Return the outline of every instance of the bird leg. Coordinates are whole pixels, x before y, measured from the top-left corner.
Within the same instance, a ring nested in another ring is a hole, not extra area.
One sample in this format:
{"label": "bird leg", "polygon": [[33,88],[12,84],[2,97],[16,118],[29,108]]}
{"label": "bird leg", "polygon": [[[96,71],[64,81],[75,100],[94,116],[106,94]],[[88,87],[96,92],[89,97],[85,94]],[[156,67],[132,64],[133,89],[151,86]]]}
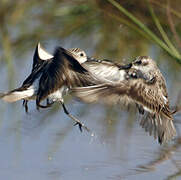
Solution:
{"label": "bird leg", "polygon": [[28,113],[28,100],[23,100],[23,107],[25,108],[25,112]]}
{"label": "bird leg", "polygon": [[[28,100],[23,100],[23,107],[25,108],[25,112],[28,113]],[[47,108],[51,106],[54,102],[50,102],[48,98],[47,99],[47,103],[46,101],[47,105],[45,106],[43,106],[43,108]],[[37,109],[38,109],[38,108],[37,107]]]}
{"label": "bird leg", "polygon": [[39,112],[39,108],[48,108],[52,106],[54,102],[49,102],[49,99],[47,97],[46,105],[41,105],[40,102],[36,101],[36,107]]}
{"label": "bird leg", "polygon": [[48,98],[47,97],[46,102],[48,107],[50,107],[53,103],[54,105],[54,102],[50,102]]}
{"label": "bird leg", "polygon": [[82,132],[82,127],[85,128],[89,133],[90,130],[79,120],[69,113],[69,112],[65,106],[65,105],[62,101],[61,103],[65,114],[67,114],[74,122],[75,120],[75,122],[74,126],[78,125],[81,132]]}

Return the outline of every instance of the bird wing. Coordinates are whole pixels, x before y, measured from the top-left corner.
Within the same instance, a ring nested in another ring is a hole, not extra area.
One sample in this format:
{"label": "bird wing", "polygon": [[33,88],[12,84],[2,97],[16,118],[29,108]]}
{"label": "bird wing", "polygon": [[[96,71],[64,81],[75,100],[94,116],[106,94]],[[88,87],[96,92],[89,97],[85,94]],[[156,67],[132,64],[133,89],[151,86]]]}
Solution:
{"label": "bird wing", "polygon": [[33,58],[32,72],[37,68],[43,63],[46,61],[50,60],[54,57],[46,51],[41,45],[42,44],[38,43],[35,50]]}
{"label": "bird wing", "polygon": [[169,102],[168,95],[167,91],[166,84],[165,80],[162,74],[161,75],[161,71],[159,75],[160,78],[158,79],[160,79],[158,83],[160,85],[158,85],[163,95],[165,102],[167,105],[168,106],[169,106]]}
{"label": "bird wing", "polygon": [[82,66],[90,72],[95,76],[101,80],[103,81],[101,82],[106,82],[108,79],[111,83],[111,81],[116,82],[117,82],[123,79],[124,78],[124,74],[125,73],[121,74],[119,65],[110,61],[106,61],[102,60],[101,62],[93,61],[88,61],[82,64]]}
{"label": "bird wing", "polygon": [[38,43],[35,50],[33,58],[33,62],[31,74],[25,79],[22,85],[22,87],[27,87],[31,86],[36,79],[39,78],[44,68],[48,63],[48,61],[51,61],[53,57],[53,56],[46,51],[44,49],[40,44],[41,43]]}
{"label": "bird wing", "polygon": [[172,120],[166,118],[159,114],[154,114],[154,115],[148,112],[146,112],[143,116],[140,122],[141,127],[145,129],[146,132],[149,132],[150,136],[153,135],[155,139],[158,138],[158,142],[161,144],[170,140],[175,136],[176,136],[176,130]]}
{"label": "bird wing", "polygon": [[95,103],[100,102],[111,105],[114,104],[116,104],[122,101],[124,101],[125,104],[125,100],[130,101],[129,97],[127,95],[129,91],[129,87],[128,85],[127,87],[125,82],[121,82],[119,83],[106,83],[92,86],[84,87],[79,87],[71,88],[71,91],[72,95],[73,95],[82,101],[86,102],[87,103]]}
{"label": "bird wing", "polygon": [[28,87],[32,85],[35,81],[35,80],[39,78],[43,71],[46,66],[47,66],[48,62],[44,61],[46,62],[42,62],[42,63],[37,65],[37,66],[33,68],[31,73],[24,81],[22,85],[22,87]]}
{"label": "bird wing", "polygon": [[129,84],[130,88],[129,94],[128,96],[138,103],[142,105],[148,109],[152,112],[158,113],[162,112],[167,116],[171,118],[169,109],[168,104],[165,100],[165,98],[162,91],[158,86],[157,88],[158,83],[157,82],[154,84],[147,84],[141,79],[137,79],[135,80],[130,80],[128,84]]}
{"label": "bird wing", "polygon": [[73,88],[72,91],[73,95],[86,102],[91,102],[91,103],[95,102],[102,101],[105,103],[112,104],[117,103],[122,100],[123,96],[124,98],[126,97],[128,101],[133,102],[133,101],[141,105],[150,111],[155,113],[159,113],[161,112],[166,116],[169,118],[172,118],[170,114],[169,108],[167,102],[166,104],[161,90],[159,88],[155,87],[155,84],[146,84],[143,79],[132,79],[128,80],[125,80],[118,83],[107,83],[99,85],[87,87]]}
{"label": "bird wing", "polygon": [[94,78],[90,75],[86,69],[82,67],[78,61],[73,57],[72,53],[60,47],[59,47],[55,50],[54,57],[51,61],[48,61],[46,66],[43,70],[39,83],[39,89],[37,95],[37,101],[38,103],[45,98],[50,94],[54,92],[60,88],[64,85],[68,87],[83,86],[89,85],[93,85]]}
{"label": "bird wing", "polygon": [[87,87],[73,88],[72,91],[73,95],[77,97],[81,100],[90,103],[99,102],[103,101],[103,103],[111,104],[120,102],[125,104],[125,101],[129,103],[127,104],[134,103],[138,104],[144,107],[147,111],[144,115],[140,123],[140,125],[144,128],[146,132],[148,131],[151,135],[153,134],[155,138],[158,138],[159,143],[162,144],[162,143],[172,139],[176,134],[176,130],[173,123],[173,118],[168,105],[163,96],[162,90],[159,89],[153,85],[144,83],[144,79],[131,80],[125,81],[118,83],[103,84]]}
{"label": "bird wing", "polygon": [[[173,118],[172,113],[170,110],[169,105],[166,94],[167,94],[166,87],[164,81],[159,82],[156,80],[155,84],[150,84],[144,83],[142,79],[138,79],[137,81],[135,80],[129,82],[130,89],[128,94],[130,98],[140,105],[142,105],[145,110],[147,110],[140,123],[141,126],[152,135],[153,132],[155,138],[158,138],[158,142],[161,144],[170,140],[175,136],[176,136],[176,130],[173,123]],[[164,84],[164,90],[160,87],[160,83]]]}

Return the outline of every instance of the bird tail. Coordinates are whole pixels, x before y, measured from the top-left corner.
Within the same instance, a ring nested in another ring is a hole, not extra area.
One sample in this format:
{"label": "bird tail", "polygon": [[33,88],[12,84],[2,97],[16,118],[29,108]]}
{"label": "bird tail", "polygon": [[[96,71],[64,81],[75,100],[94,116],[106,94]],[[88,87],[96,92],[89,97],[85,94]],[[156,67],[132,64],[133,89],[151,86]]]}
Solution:
{"label": "bird tail", "polygon": [[173,119],[171,119],[164,117],[161,115],[154,115],[150,113],[147,112],[145,116],[141,119],[140,125],[144,128],[146,132],[149,132],[150,136],[153,135],[155,139],[158,138],[158,142],[161,144],[168,141],[172,139],[176,136],[176,131],[175,127],[173,123]]}
{"label": "bird tail", "polygon": [[29,97],[33,96],[34,94],[34,90],[31,88],[26,89],[24,88],[17,88],[17,89],[4,93],[0,93],[0,99],[1,99],[7,102],[14,102],[19,100],[26,99]]}

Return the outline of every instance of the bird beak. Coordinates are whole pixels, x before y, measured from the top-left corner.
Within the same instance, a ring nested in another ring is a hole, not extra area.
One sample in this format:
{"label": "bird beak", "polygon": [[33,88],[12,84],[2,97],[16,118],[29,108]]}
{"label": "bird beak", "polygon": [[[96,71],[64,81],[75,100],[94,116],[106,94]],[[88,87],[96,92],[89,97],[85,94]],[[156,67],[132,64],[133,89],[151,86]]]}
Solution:
{"label": "bird beak", "polygon": [[128,63],[130,64],[123,65],[119,68],[121,69],[130,69],[132,67],[132,63]]}
{"label": "bird beak", "polygon": [[89,62],[92,61],[96,61],[96,59],[92,57],[87,57],[87,61]]}

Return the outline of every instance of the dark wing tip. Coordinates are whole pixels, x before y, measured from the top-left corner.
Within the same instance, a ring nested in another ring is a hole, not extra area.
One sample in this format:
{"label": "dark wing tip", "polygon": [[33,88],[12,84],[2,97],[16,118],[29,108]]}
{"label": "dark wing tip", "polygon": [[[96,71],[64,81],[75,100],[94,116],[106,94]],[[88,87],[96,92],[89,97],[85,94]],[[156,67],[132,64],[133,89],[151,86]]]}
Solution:
{"label": "dark wing tip", "polygon": [[59,56],[63,53],[67,53],[68,51],[62,47],[60,46],[59,46],[55,48],[54,55],[55,59],[57,57],[61,57]]}
{"label": "dark wing tip", "polygon": [[33,57],[33,60],[32,71],[34,71],[35,67],[38,65],[43,62],[40,57],[39,54],[40,42],[38,42],[35,49]]}
{"label": "dark wing tip", "polygon": [[39,42],[36,46],[33,57],[33,68],[34,66],[37,62],[38,60],[39,62],[39,57],[38,52]]}
{"label": "dark wing tip", "polygon": [[38,42],[38,44],[36,46],[33,57],[33,66],[32,71],[33,71],[35,67],[43,63],[48,60],[50,60],[54,57],[49,53],[41,46],[40,42]]}
{"label": "dark wing tip", "polygon": [[61,51],[66,51],[66,49],[60,46],[58,46],[55,48],[55,52],[59,51],[63,50]]}
{"label": "dark wing tip", "polygon": [[0,93],[0,99],[4,97],[6,93]]}
{"label": "dark wing tip", "polygon": [[158,141],[160,145],[162,145],[164,138],[164,131],[162,134],[158,135]]}
{"label": "dark wing tip", "polygon": [[76,72],[83,73],[88,72],[85,68],[81,66],[81,65],[78,61],[78,60],[74,58],[72,53],[69,51],[65,49],[60,46],[58,47],[56,47],[54,54],[54,62],[60,63],[64,64],[64,65],[68,63],[69,67],[65,67],[68,68],[70,68],[74,70]]}
{"label": "dark wing tip", "polygon": [[63,55],[68,56],[74,59],[78,62],[73,56],[71,52],[60,46],[58,46],[57,48],[56,46],[54,53],[54,57],[60,57],[63,53]]}

